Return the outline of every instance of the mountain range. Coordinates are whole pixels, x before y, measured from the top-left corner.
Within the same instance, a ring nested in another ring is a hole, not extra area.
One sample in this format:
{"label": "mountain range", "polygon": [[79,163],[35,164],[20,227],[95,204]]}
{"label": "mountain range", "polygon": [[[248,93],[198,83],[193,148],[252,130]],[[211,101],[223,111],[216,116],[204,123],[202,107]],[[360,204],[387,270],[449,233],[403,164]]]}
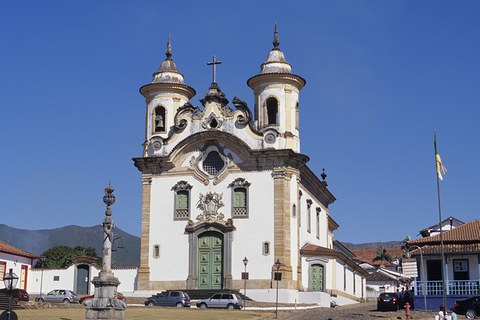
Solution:
{"label": "mountain range", "polygon": [[[94,248],[98,256],[101,257],[103,249],[103,229],[101,225],[89,227],[84,227],[72,225],[54,229],[33,230],[17,229],[4,224],[0,224],[0,240],[23,250],[40,255],[45,251],[52,247],[62,245],[73,247],[80,246]],[[140,238],[123,231],[118,228],[114,228],[114,240],[112,250],[112,262],[113,266],[139,266],[140,252]]]}
{"label": "mountain range", "polygon": [[[73,247],[80,246],[94,248],[98,256],[102,257],[103,241],[103,230],[101,226],[84,227],[72,225],[54,229],[33,230],[17,229],[4,224],[0,224],[0,240],[23,250],[40,255],[45,251],[52,247],[62,245]],[[140,254],[140,237],[135,236],[123,231],[118,228],[114,228],[113,259],[113,266],[139,266]],[[361,249],[396,248],[402,245],[402,241],[390,241],[388,242],[377,242],[357,244],[342,242],[349,250]]]}

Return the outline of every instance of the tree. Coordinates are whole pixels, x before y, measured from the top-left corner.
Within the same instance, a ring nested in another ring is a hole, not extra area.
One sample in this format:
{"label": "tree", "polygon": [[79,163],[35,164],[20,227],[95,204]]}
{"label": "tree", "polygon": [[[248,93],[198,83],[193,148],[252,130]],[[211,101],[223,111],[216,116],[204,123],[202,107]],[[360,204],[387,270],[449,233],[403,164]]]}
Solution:
{"label": "tree", "polygon": [[55,246],[43,252],[42,257],[44,257],[43,261],[39,259],[35,265],[36,268],[66,268],[71,265],[72,261],[77,257],[82,256],[87,256],[96,259],[97,263],[101,265],[101,259],[97,255],[94,248],[88,247],[87,248],[79,246],[73,248],[66,246]]}
{"label": "tree", "polygon": [[385,248],[379,247],[377,250],[376,255],[372,260],[372,262],[381,261],[381,265],[384,266],[385,264],[385,262],[391,262],[392,258],[387,252]]}

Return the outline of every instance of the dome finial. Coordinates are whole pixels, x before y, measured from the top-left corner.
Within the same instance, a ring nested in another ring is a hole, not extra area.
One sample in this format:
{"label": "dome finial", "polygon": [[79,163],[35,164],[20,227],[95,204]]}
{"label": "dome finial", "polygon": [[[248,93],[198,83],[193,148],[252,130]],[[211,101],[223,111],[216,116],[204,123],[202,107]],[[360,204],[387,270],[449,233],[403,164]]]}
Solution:
{"label": "dome finial", "polygon": [[280,43],[279,40],[278,31],[278,27],[277,22],[275,22],[274,37],[273,41],[274,49],[277,49],[278,48]]}
{"label": "dome finial", "polygon": [[169,32],[168,37],[166,52],[166,56],[168,60],[172,55],[172,53],[171,40],[170,33]]}

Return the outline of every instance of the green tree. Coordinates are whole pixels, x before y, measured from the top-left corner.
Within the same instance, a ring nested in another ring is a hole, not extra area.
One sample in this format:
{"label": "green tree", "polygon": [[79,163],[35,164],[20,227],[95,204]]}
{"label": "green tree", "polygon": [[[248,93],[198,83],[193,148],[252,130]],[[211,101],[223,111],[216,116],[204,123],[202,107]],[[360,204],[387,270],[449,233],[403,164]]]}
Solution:
{"label": "green tree", "polygon": [[376,255],[372,260],[372,262],[380,261],[383,266],[385,265],[385,262],[391,262],[392,258],[387,252],[385,248],[379,247],[377,250]]}
{"label": "green tree", "polygon": [[44,258],[42,262],[42,260],[38,260],[35,266],[37,268],[66,268],[71,265],[72,261],[77,257],[82,256],[87,256],[96,259],[97,263],[100,264],[101,260],[97,255],[94,248],[88,247],[87,248],[79,246],[73,248],[66,246],[56,246],[44,251],[42,255]]}

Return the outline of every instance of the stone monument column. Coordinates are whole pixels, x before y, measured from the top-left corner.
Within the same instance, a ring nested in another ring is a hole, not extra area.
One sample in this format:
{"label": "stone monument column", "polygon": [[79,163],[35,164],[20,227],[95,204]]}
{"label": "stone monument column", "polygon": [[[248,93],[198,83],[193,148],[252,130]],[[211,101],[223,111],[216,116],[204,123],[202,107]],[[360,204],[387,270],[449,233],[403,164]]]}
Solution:
{"label": "stone monument column", "polygon": [[115,197],[113,194],[114,189],[109,186],[105,187],[105,195],[102,199],[107,206],[104,221],[102,225],[104,233],[103,236],[103,258],[102,269],[97,277],[93,278],[92,282],[94,285],[94,298],[88,300],[84,303],[86,307],[86,320],[125,320],[125,311],[126,305],[124,301],[116,299],[117,286],[121,283],[114,275],[111,269],[111,260],[113,237],[113,230],[114,225],[111,216],[111,206],[115,201]]}

